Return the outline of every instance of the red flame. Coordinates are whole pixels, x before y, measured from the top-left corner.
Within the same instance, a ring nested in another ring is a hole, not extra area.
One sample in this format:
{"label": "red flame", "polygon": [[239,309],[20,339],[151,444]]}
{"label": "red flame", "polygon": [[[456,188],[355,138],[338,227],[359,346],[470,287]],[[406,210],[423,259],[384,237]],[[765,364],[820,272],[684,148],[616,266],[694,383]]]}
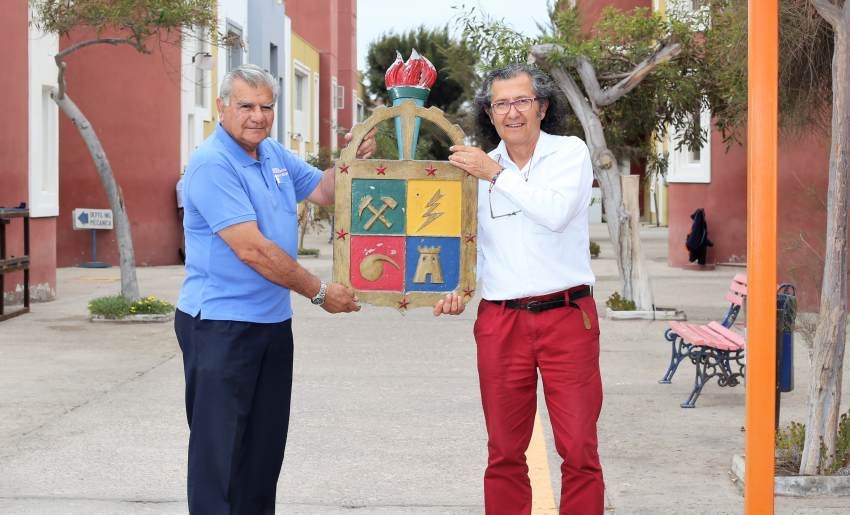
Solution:
{"label": "red flame", "polygon": [[419,55],[414,48],[408,61],[404,62],[401,54],[397,50],[397,56],[394,62],[387,71],[385,75],[385,84],[388,89],[399,86],[416,87],[430,89],[436,80],[437,76],[437,71],[431,62],[423,56]]}

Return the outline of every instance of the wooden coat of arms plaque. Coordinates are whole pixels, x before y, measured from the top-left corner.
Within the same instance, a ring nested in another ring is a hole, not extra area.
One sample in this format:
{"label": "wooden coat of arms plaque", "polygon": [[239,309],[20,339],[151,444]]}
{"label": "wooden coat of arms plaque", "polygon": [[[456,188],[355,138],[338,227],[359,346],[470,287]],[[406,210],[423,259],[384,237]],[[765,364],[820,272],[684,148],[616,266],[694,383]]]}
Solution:
{"label": "wooden coat of arms plaque", "polygon": [[[431,122],[446,134],[453,144],[463,144],[464,136],[462,129],[448,121],[440,109],[418,107],[413,100],[402,100],[396,106],[379,108],[366,120],[352,129],[352,142],[343,150],[335,168],[334,281],[352,287],[361,301],[375,305],[392,307],[402,310],[424,306],[432,306],[449,292],[454,292],[468,300],[473,295],[476,283],[477,192],[479,180],[445,161],[414,161],[416,133],[421,119]],[[380,123],[395,118],[397,123],[402,160],[356,159],[356,151],[366,134]]]}

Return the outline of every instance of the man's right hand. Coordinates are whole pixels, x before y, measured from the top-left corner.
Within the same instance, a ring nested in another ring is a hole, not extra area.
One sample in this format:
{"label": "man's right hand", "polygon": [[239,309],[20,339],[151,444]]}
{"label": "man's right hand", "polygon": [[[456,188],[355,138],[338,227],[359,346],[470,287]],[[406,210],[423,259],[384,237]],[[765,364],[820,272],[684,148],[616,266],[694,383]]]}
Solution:
{"label": "man's right hand", "polygon": [[329,283],[326,295],[322,308],[331,313],[345,313],[355,311],[359,311],[361,308],[355,295],[353,290],[338,283]]}

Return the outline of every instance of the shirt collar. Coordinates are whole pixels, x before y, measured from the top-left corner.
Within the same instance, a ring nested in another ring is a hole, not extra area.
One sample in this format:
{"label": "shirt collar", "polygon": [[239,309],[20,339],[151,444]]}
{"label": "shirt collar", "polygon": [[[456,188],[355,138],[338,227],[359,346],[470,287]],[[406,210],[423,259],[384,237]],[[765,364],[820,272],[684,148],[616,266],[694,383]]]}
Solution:
{"label": "shirt collar", "polygon": [[[558,137],[549,134],[541,130],[539,137],[532,155],[531,160],[536,162],[541,159],[553,153],[558,150]],[[503,161],[511,161],[504,141],[500,140],[499,144],[492,152],[493,157],[500,156]]]}
{"label": "shirt collar", "polygon": [[[222,126],[219,122],[215,131],[215,137],[223,144],[225,148],[238,163],[244,167],[258,163],[259,161],[250,156]],[[265,161],[269,159],[269,153],[265,147],[265,139],[258,147],[258,153],[260,160]]]}

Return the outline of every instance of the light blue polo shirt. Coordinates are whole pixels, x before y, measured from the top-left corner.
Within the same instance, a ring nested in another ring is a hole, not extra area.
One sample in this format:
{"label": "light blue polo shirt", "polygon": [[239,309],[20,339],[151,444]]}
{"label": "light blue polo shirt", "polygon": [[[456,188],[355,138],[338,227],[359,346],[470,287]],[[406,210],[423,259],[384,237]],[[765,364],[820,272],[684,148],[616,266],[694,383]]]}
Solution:
{"label": "light blue polo shirt", "polygon": [[255,220],[261,233],[293,258],[297,259],[297,202],[307,197],[317,186],[323,173],[299,159],[274,140],[267,138],[258,147],[259,160],[252,159],[219,124],[215,131],[192,156],[184,176],[183,190],[186,257],[186,277],[182,286],[177,308],[193,317],[200,313],[202,319],[240,321],[262,323],[276,323],[292,318],[290,290],[268,280],[242,261],[217,233],[228,226]]}

